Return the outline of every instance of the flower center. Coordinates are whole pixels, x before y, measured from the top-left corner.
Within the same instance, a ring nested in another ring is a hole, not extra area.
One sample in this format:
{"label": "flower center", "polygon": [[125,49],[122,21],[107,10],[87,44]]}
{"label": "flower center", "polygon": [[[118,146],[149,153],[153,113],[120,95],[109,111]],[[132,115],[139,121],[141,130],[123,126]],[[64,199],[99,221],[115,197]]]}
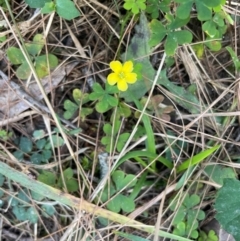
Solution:
{"label": "flower center", "polygon": [[125,73],[122,71],[121,70],[118,74],[118,75],[120,79],[124,79],[125,77]]}

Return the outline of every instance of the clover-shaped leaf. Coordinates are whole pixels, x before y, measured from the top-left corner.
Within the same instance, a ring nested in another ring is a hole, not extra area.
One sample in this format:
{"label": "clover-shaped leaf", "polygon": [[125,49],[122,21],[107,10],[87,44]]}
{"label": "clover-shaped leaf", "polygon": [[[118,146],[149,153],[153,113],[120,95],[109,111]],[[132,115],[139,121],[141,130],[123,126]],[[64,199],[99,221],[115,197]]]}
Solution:
{"label": "clover-shaped leaf", "polygon": [[118,195],[108,202],[107,207],[110,210],[114,212],[119,213],[122,209],[125,212],[131,212],[135,209],[135,205],[134,200],[121,194]]}
{"label": "clover-shaped leaf", "polygon": [[[134,175],[128,174],[127,175],[123,172],[119,170],[113,173],[112,176],[113,183],[110,183],[110,188],[107,186],[105,187],[102,196],[101,194],[101,199],[103,202],[107,201],[110,197],[114,196],[107,204],[107,208],[112,211],[115,212],[119,212],[122,210],[125,212],[132,212],[135,208],[135,206],[134,199],[124,195],[120,193],[115,196],[114,195],[119,191],[126,187],[131,187],[135,185],[137,181],[137,180]],[[117,188],[114,188],[114,184],[115,186]]]}
{"label": "clover-shaped leaf", "polygon": [[113,107],[116,107],[118,104],[118,99],[111,95],[118,92],[118,90],[116,86],[110,86],[110,85],[106,83],[106,87],[105,91],[99,83],[94,83],[93,88],[93,92],[89,95],[89,99],[95,101],[93,100],[97,100],[98,102],[96,105],[96,109],[99,113],[103,113],[107,111]]}
{"label": "clover-shaped leaf", "polygon": [[146,8],[146,3],[145,5],[146,0],[125,0],[125,2],[123,6],[126,10],[131,10],[133,14],[138,14],[141,10],[145,10]]}
{"label": "clover-shaped leaf", "polygon": [[[84,105],[85,103],[89,102],[89,95],[88,93],[84,93],[84,95],[80,89],[74,89],[73,92],[73,98],[76,103],[73,102],[68,99],[64,101],[64,110],[65,108],[64,117],[65,119],[69,119],[73,117],[74,113],[79,109],[80,109],[80,105]],[[80,117],[84,120],[86,116],[90,115],[93,111],[93,109],[91,108],[86,108],[81,106]]]}
{"label": "clover-shaped leaf", "polygon": [[200,203],[200,197],[198,195],[194,194],[191,195],[191,196],[188,194],[187,194],[183,202],[184,206],[188,209],[189,209],[195,206]]}
{"label": "clover-shaped leaf", "polygon": [[218,241],[218,238],[214,230],[210,230],[208,234],[207,235],[204,231],[200,231],[200,232],[199,236],[198,241]]}
{"label": "clover-shaped leaf", "polygon": [[80,16],[80,12],[78,10],[75,6],[73,2],[69,0],[56,0],[56,4],[55,9],[56,7],[56,11],[59,15],[59,16],[64,18],[68,20],[72,20],[72,19],[77,17]]}
{"label": "clover-shaped leaf", "polygon": [[137,180],[135,177],[135,175],[128,174],[126,175],[123,171],[117,170],[119,171],[115,171],[112,175],[112,178],[115,184],[117,191],[121,190],[122,189],[127,186],[128,188],[134,186],[136,184]]}
{"label": "clover-shaped leaf", "polygon": [[63,114],[64,118],[68,120],[68,119],[72,118],[72,117],[77,110],[78,110],[79,106],[74,103],[71,101],[67,99],[67,100],[64,101],[64,110],[65,108],[64,115]]}
{"label": "clover-shaped leaf", "polygon": [[191,12],[192,6],[195,2],[197,11],[197,16],[200,21],[208,20],[212,18],[212,9],[213,7],[217,7],[221,4],[221,0],[176,0],[174,1],[180,4],[177,9],[176,12],[177,17],[181,19],[185,19],[189,17]]}
{"label": "clover-shaped leaf", "polygon": [[130,137],[130,133],[124,133],[120,134],[120,135],[117,141],[117,151],[120,152],[121,152],[121,151],[123,148],[125,144],[129,138]]}
{"label": "clover-shaped leaf", "polygon": [[[30,43],[26,43],[26,48],[28,53],[31,60],[34,64],[36,72],[39,78],[43,78],[49,74],[49,70],[51,70],[57,66],[58,64],[58,60],[56,56],[52,54],[38,56],[40,53],[44,45],[44,38],[42,34],[38,34],[36,35],[35,35],[32,42]],[[21,79],[28,79],[32,72],[28,63],[23,54],[21,50],[15,47],[10,47],[7,51],[7,55],[11,63],[15,65],[21,65],[17,68],[16,73],[17,77]]]}
{"label": "clover-shaped leaf", "polygon": [[[120,121],[115,121],[115,125],[108,124],[108,123],[104,125],[103,130],[106,135],[101,139],[101,143],[104,145],[106,145],[106,151],[110,152],[111,150],[111,146],[114,146],[115,144],[116,134],[118,133],[120,126]],[[123,133],[119,135],[117,142],[117,150],[120,152],[128,139],[130,135],[129,133]]]}
{"label": "clover-shaped leaf", "polygon": [[181,44],[187,43],[191,43],[192,39],[192,35],[189,31],[185,30],[175,30],[182,26],[184,26],[188,20],[175,19],[170,15],[168,15],[170,21],[171,21],[168,25],[164,26],[161,22],[155,19],[152,20],[150,24],[151,36],[149,43],[150,46],[154,46],[158,44],[166,37],[166,40],[164,45],[166,53],[169,56],[174,55],[178,45]]}
{"label": "clover-shaped leaf", "polygon": [[152,19],[157,18],[158,18],[159,14],[160,11],[165,12],[169,12],[170,8],[170,4],[171,0],[164,0],[160,2],[158,1],[160,0],[152,0],[147,3],[146,12],[150,14],[151,14]]}
{"label": "clover-shaped leaf", "polygon": [[[51,54],[47,54],[49,55],[43,55],[36,57],[35,62],[35,66],[36,72],[39,78],[42,78],[48,75],[49,73],[49,69],[54,69],[58,64],[58,60],[56,56]],[[48,65],[49,63],[49,67]]]}
{"label": "clover-shaped leaf", "polygon": [[33,56],[38,55],[41,51],[44,45],[44,36],[41,34],[36,34],[33,39],[33,42],[31,43],[26,43],[25,45],[28,53]]}

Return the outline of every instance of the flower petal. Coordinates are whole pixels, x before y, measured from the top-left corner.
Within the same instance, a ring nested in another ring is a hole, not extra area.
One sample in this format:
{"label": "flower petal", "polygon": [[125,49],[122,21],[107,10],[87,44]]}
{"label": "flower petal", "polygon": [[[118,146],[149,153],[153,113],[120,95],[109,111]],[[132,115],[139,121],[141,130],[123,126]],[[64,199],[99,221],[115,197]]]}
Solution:
{"label": "flower petal", "polygon": [[118,73],[118,72],[122,71],[122,63],[119,61],[111,61],[110,63],[110,67],[113,72]]}
{"label": "flower petal", "polygon": [[108,75],[107,80],[110,86],[111,85],[115,85],[119,80],[119,78],[117,74],[116,73],[112,73]]}
{"label": "flower petal", "polygon": [[123,72],[128,73],[132,72],[133,70],[133,62],[131,61],[126,61],[123,65],[122,70]]}
{"label": "flower petal", "polygon": [[126,91],[128,89],[128,85],[127,85],[126,81],[122,80],[119,80],[117,84],[118,89],[121,91]]}
{"label": "flower petal", "polygon": [[134,83],[137,81],[137,74],[135,73],[130,73],[126,74],[126,77],[125,78],[127,83],[133,84]]}

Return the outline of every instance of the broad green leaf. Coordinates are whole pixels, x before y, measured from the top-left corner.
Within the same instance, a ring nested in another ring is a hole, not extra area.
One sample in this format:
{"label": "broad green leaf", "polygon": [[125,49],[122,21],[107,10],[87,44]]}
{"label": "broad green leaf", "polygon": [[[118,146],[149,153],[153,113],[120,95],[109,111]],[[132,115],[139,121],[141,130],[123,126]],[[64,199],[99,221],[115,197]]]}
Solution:
{"label": "broad green leaf", "polygon": [[51,2],[51,0],[36,0],[38,1],[34,0],[25,0],[26,3],[32,8],[41,8],[46,4],[44,3]]}
{"label": "broad green leaf", "polygon": [[22,52],[19,48],[13,47],[11,47],[7,49],[7,56],[11,63],[15,65],[18,65],[25,62],[25,58]]}
{"label": "broad green leaf", "polygon": [[217,195],[216,201],[214,206],[217,213],[215,217],[223,228],[226,231],[231,234],[232,234],[235,239],[236,240],[240,240],[240,228],[239,230],[240,224],[240,200],[239,196],[240,190],[240,184],[239,180],[234,179],[230,179],[226,178],[228,179],[224,179],[224,183],[222,187],[218,190]]}
{"label": "broad green leaf", "polygon": [[42,34],[38,34],[36,35],[35,35],[33,40],[32,43],[26,43],[25,45],[27,50],[30,55],[34,56],[40,53],[44,45],[44,36]]}
{"label": "broad green leaf", "polygon": [[223,182],[225,178],[236,178],[236,175],[233,169],[229,167],[222,167],[219,165],[210,165],[205,167],[204,171],[210,179],[217,183],[221,185],[223,185]]}
{"label": "broad green leaf", "polygon": [[140,63],[143,67],[142,72],[142,79],[138,79],[137,82],[129,86],[128,90],[120,93],[120,97],[125,99],[125,101],[129,102],[133,101],[133,97],[131,97],[133,94],[136,99],[140,99],[149,90],[152,85],[152,80],[154,79],[155,71],[152,66],[149,60],[150,48],[149,43],[150,37],[150,33],[149,29],[148,22],[143,12],[142,14],[141,12],[139,25],[135,27],[136,32],[132,39],[130,44],[125,53],[121,57],[123,61],[128,60],[135,59],[134,64]]}
{"label": "broad green leaf", "polygon": [[72,20],[72,19],[77,17],[80,16],[80,12],[78,10],[75,6],[73,2],[69,0],[56,0],[56,11],[59,15],[61,17],[67,20]]}

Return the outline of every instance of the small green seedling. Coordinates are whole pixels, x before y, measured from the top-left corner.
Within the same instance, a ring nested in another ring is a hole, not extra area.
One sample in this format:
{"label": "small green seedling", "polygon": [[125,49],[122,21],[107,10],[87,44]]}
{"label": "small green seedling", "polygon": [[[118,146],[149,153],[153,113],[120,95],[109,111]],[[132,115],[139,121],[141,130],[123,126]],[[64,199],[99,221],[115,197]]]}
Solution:
{"label": "small green seedling", "polygon": [[57,0],[53,1],[49,0],[37,0],[39,1],[31,0],[25,0],[26,3],[32,8],[42,8],[41,13],[46,14],[56,11],[60,17],[61,17],[68,20],[72,20],[72,19],[77,17],[81,15],[80,14],[79,10],[75,7],[74,3],[70,0]]}
{"label": "small green seedling", "polygon": [[[194,207],[198,205],[200,202],[200,198],[199,196],[195,194],[191,195],[187,194],[183,201],[181,206],[177,209],[176,215],[175,215],[172,223],[174,227],[173,233],[180,236],[184,237],[188,237],[196,239],[199,235],[197,230],[198,228],[198,221],[202,221],[205,217],[205,213],[201,210],[195,209]],[[176,210],[177,202],[177,200],[171,204],[170,208],[172,211]]]}
{"label": "small green seedling", "polygon": [[[89,95],[88,93],[84,93],[84,95],[80,89],[74,89],[73,92],[72,97],[73,95],[74,102],[68,99],[67,98],[64,102],[64,107],[65,111],[64,114],[64,118],[68,120],[69,119],[73,117],[77,110],[79,110],[79,114],[82,120],[84,121],[86,117],[86,116],[90,115],[93,111],[93,109],[92,108],[82,107],[82,106],[90,101],[89,99]],[[81,109],[80,107],[81,104]]]}
{"label": "small green seedling", "polygon": [[[35,66],[35,69],[37,74],[39,78],[43,78],[49,74],[49,69],[54,69],[58,64],[58,60],[56,56],[52,54],[44,55],[39,55],[44,45],[44,38],[42,34],[38,34],[34,36],[33,41],[32,43],[27,43],[25,44],[27,51]],[[17,68],[16,73],[17,77],[21,79],[28,79],[31,74],[31,70],[29,65],[22,52],[19,48],[14,47],[10,47],[7,51],[7,55],[10,61],[13,65],[21,65]]]}

